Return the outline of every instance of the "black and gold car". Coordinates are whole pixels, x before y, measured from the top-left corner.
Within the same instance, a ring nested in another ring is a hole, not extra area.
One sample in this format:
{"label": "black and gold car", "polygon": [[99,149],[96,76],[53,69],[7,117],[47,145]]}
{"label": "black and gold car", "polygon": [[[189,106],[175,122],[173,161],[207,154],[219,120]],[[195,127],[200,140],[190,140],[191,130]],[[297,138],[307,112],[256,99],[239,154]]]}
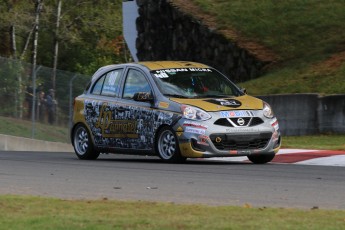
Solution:
{"label": "black and gold car", "polygon": [[158,62],[145,62],[111,65],[100,68],[93,76],[83,94],[75,98],[73,124],[71,131],[71,139],[77,156],[81,159],[96,159],[101,153],[125,153],[151,155],[157,155],[163,160],[169,162],[182,162],[188,158],[228,157],[245,156],[254,163],[265,163],[271,161],[280,148],[281,140],[278,122],[269,105],[260,99],[247,95],[225,76],[215,69],[201,63],[178,61],[162,61]]}

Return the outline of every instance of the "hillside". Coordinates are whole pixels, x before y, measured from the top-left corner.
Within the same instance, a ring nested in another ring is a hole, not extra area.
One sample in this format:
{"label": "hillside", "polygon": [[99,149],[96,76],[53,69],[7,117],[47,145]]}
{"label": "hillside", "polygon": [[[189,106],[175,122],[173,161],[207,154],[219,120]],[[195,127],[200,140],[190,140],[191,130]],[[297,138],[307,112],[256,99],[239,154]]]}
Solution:
{"label": "hillside", "polygon": [[172,0],[175,5],[185,12],[193,12],[193,16],[212,29],[222,33],[229,39],[247,50],[261,60],[269,61],[273,64],[268,66],[262,77],[239,84],[248,89],[249,93],[255,95],[289,93],[306,93],[341,94],[345,92],[345,23],[345,5],[342,0],[326,1],[314,1],[292,0],[275,4],[274,0],[260,1],[250,0],[246,1],[236,0],[231,1],[219,0],[194,0],[190,1]]}

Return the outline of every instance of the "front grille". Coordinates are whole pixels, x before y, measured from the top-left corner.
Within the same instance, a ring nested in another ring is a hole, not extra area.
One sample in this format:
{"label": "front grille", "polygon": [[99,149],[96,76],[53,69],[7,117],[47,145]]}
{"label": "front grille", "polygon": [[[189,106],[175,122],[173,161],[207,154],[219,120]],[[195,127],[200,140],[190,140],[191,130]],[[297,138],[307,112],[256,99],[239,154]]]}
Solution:
{"label": "front grille", "polygon": [[264,123],[264,122],[261,118],[257,117],[243,117],[242,119],[244,120],[244,124],[239,124],[238,119],[240,118],[221,118],[214,122],[215,125],[217,125],[229,127],[239,126],[244,127],[242,126],[247,126],[249,127],[258,125]]}
{"label": "front grille", "polygon": [[233,125],[226,119],[228,118],[223,118],[219,119],[213,123],[216,125],[231,127],[233,127]]}
{"label": "front grille", "polygon": [[[244,117],[242,118],[228,118],[237,126],[248,126],[249,123],[251,119],[250,117]],[[243,123],[240,124],[239,121],[241,119]]]}
{"label": "front grille", "polygon": [[264,123],[264,122],[261,118],[257,117],[253,117],[251,121],[250,126],[254,126]]}
{"label": "front grille", "polygon": [[240,135],[220,134],[214,134],[210,135],[210,138],[212,142],[218,150],[243,150],[262,149],[266,147],[268,143],[271,138],[272,133],[261,133],[257,134]]}

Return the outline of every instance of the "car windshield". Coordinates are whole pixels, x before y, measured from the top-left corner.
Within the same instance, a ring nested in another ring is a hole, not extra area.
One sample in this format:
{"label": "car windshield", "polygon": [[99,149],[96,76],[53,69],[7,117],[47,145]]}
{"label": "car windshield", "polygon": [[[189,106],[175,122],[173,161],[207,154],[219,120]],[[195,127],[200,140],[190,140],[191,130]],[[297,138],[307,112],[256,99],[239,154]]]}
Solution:
{"label": "car windshield", "polygon": [[217,97],[221,98],[228,97],[233,97],[243,95],[243,92],[239,88],[223,75],[214,69],[210,68],[177,68],[175,69],[164,69],[151,71],[151,73],[161,91],[164,95],[172,97],[189,98],[206,98]]}

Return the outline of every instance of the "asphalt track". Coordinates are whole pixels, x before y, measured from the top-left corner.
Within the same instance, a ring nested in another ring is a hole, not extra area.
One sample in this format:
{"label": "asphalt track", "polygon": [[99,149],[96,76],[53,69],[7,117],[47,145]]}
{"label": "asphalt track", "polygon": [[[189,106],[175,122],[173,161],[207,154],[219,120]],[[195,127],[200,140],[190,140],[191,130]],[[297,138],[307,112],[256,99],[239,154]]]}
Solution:
{"label": "asphalt track", "polygon": [[[99,159],[94,161],[79,161],[73,153],[43,152],[16,152],[4,151],[0,152],[0,194],[19,194],[61,198],[66,199],[109,199],[159,201],[179,203],[198,203],[210,205],[228,205],[262,207],[283,207],[333,209],[340,209],[345,210],[345,168],[342,162],[345,156],[345,152],[332,152],[312,151],[300,152],[296,150],[291,153],[282,151],[272,163],[261,165],[254,165],[241,158],[226,158],[232,161],[220,159],[206,160],[189,160],[184,164],[167,164],[154,157],[122,155],[101,155]],[[336,163],[330,163],[334,166],[321,165],[316,162],[324,160],[330,157],[336,157]],[[313,160],[305,156],[314,155]],[[315,160],[312,164],[307,162]]]}

